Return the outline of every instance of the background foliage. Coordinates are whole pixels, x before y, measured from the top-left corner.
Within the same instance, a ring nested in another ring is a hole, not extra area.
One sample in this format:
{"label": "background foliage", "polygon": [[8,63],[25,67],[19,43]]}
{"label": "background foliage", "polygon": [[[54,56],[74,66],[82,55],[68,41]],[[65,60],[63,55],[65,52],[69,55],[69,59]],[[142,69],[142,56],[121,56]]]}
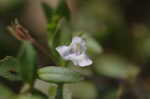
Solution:
{"label": "background foliage", "polygon": [[[149,10],[150,0],[74,0],[60,0],[56,2],[58,0],[39,0],[35,1],[31,0],[0,0],[0,49],[0,99],[150,99],[150,75],[149,73],[150,69],[149,65],[150,53],[150,33],[149,23],[150,17]],[[86,40],[88,49],[88,55],[92,58],[93,62],[91,66],[83,68],[74,66],[71,62],[64,61],[58,54],[55,49],[57,46],[70,44],[71,40],[75,36],[80,36]],[[15,21],[16,19],[20,22]]]}

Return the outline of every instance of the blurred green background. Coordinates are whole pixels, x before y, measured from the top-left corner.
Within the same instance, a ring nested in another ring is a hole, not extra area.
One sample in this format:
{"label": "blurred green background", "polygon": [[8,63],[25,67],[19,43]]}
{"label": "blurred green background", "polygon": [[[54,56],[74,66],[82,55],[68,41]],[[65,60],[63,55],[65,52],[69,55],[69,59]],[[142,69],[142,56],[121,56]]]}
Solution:
{"label": "blurred green background", "polygon": [[[85,76],[85,81],[73,84],[66,85],[71,91],[73,99],[150,99],[150,33],[150,1],[148,0],[66,0],[67,4],[69,8],[71,19],[68,21],[64,21],[61,28],[61,32],[60,37],[56,37],[54,45],[57,46],[61,44],[68,44],[71,40],[71,35],[77,35],[80,31],[85,33],[83,37],[86,39],[88,48],[88,55],[93,59],[93,65],[85,68],[70,67],[81,71]],[[0,0],[0,59],[4,58],[6,56],[16,56],[20,45],[19,41],[14,38],[7,30],[7,26],[11,24],[16,17],[20,22],[20,24],[30,31],[31,35],[42,45],[48,50],[49,41],[49,37],[47,31],[46,32],[47,22],[46,17],[42,7],[42,3],[48,4],[51,7],[55,8],[59,1],[60,0]],[[0,78],[0,94],[7,93],[11,96],[12,93],[7,90],[4,86],[8,86],[17,94],[21,84],[18,82],[10,82],[3,79],[5,78]],[[52,63],[45,55],[40,52],[37,53],[39,58],[38,62],[39,66],[48,65]],[[41,90],[46,94],[47,86],[52,86],[38,80],[35,87]],[[0,99],[7,99],[7,98],[0,95]],[[26,97],[18,99],[29,99]],[[40,98],[34,97],[33,99],[42,99]]]}

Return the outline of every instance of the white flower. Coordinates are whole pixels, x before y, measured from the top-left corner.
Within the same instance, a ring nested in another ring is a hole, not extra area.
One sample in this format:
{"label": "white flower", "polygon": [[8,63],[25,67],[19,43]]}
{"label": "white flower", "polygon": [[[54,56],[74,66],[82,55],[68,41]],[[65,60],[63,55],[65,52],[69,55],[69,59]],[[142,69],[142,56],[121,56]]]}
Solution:
{"label": "white flower", "polygon": [[86,54],[85,51],[86,53],[87,47],[86,49],[86,44],[85,40],[81,39],[83,38],[78,37],[74,37],[70,45],[69,46],[65,46],[65,45],[57,47],[56,49],[59,53],[63,59],[68,60],[70,60],[75,64],[73,65],[77,65],[82,67],[87,66],[92,64],[92,60],[90,59],[89,58]]}

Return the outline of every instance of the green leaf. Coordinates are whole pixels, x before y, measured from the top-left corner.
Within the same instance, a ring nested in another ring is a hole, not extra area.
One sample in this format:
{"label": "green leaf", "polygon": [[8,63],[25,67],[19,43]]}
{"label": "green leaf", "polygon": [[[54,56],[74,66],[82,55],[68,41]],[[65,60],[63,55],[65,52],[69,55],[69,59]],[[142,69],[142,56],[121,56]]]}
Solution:
{"label": "green leaf", "polygon": [[53,10],[52,8],[45,3],[42,4],[43,8],[43,9],[48,21],[49,24],[51,21]]}
{"label": "green leaf", "polygon": [[61,33],[60,29],[62,21],[63,18],[67,20],[68,22],[70,19],[70,13],[69,9],[65,0],[61,0],[57,7],[52,9],[52,8],[47,5],[48,4],[43,4],[43,8],[47,18],[48,22],[47,29],[48,27],[48,36],[49,44],[52,48],[53,44],[56,44],[56,42],[54,42],[54,39],[56,36],[58,41],[60,39],[58,39],[60,36],[60,31]]}
{"label": "green leaf", "polygon": [[68,6],[66,2],[66,0],[60,0],[60,2],[58,6],[55,11],[56,15],[57,13],[59,17],[60,16],[65,17],[65,19],[70,20],[70,12]]}
{"label": "green leaf", "polygon": [[60,16],[56,13],[54,7],[53,9],[48,5],[44,3],[43,6],[44,11],[47,18],[48,26],[47,24],[48,36],[48,40],[50,44],[48,45],[52,46],[53,42],[53,38],[58,35],[56,34],[59,34],[59,30],[57,30],[60,23],[60,21],[62,17]]}
{"label": "green leaf", "polygon": [[37,67],[36,64],[36,56],[37,58],[36,52],[34,48],[31,44],[31,43],[27,41],[23,41],[22,44],[18,57],[20,65],[20,75],[21,75],[23,80],[28,83],[33,83],[34,79],[35,81]]}
{"label": "green leaf", "polygon": [[45,67],[38,70],[38,74],[39,78],[43,80],[48,82],[61,83],[70,83],[77,82],[83,80],[83,78],[80,74],[79,72],[76,72],[70,69],[62,67],[55,67],[49,66],[51,67]]}
{"label": "green leaf", "polygon": [[86,39],[88,50],[89,54],[90,52],[92,56],[94,54],[99,54],[103,52],[102,46],[93,38],[89,35],[88,34],[84,34],[83,37],[84,38]]}
{"label": "green leaf", "polygon": [[96,71],[100,74],[102,74],[109,77],[118,78],[122,79],[131,80],[135,78],[138,74],[140,70],[137,66],[131,63],[130,63],[121,57],[114,55],[102,55],[101,58],[100,58],[95,61],[95,65]]}
{"label": "green leaf", "polygon": [[0,76],[5,78],[9,80],[14,80],[12,81],[16,80],[20,80],[20,78],[18,74],[19,70],[18,71],[19,64],[16,58],[8,56],[6,57],[2,60],[0,62]]}
{"label": "green leaf", "polygon": [[70,12],[67,4],[65,0],[61,0],[57,7],[56,8],[52,8],[48,5],[44,3],[43,3],[42,7],[43,5],[43,9],[48,20],[49,25],[50,24],[54,22],[51,21],[57,22],[59,22],[57,21],[63,17],[65,17],[65,19],[69,20],[70,18]]}

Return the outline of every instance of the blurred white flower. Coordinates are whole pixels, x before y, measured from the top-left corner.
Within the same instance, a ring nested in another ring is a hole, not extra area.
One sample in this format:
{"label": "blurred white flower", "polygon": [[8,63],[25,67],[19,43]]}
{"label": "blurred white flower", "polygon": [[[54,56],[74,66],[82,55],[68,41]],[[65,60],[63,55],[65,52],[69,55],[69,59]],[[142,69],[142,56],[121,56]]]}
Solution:
{"label": "blurred white flower", "polygon": [[82,67],[87,66],[92,64],[92,60],[87,56],[85,52],[86,52],[87,48],[86,49],[86,44],[85,40],[81,39],[83,38],[78,37],[74,37],[70,45],[69,46],[65,46],[65,45],[57,47],[56,49],[59,53],[63,59],[67,60],[71,60],[74,64],[75,65],[81,66]]}

